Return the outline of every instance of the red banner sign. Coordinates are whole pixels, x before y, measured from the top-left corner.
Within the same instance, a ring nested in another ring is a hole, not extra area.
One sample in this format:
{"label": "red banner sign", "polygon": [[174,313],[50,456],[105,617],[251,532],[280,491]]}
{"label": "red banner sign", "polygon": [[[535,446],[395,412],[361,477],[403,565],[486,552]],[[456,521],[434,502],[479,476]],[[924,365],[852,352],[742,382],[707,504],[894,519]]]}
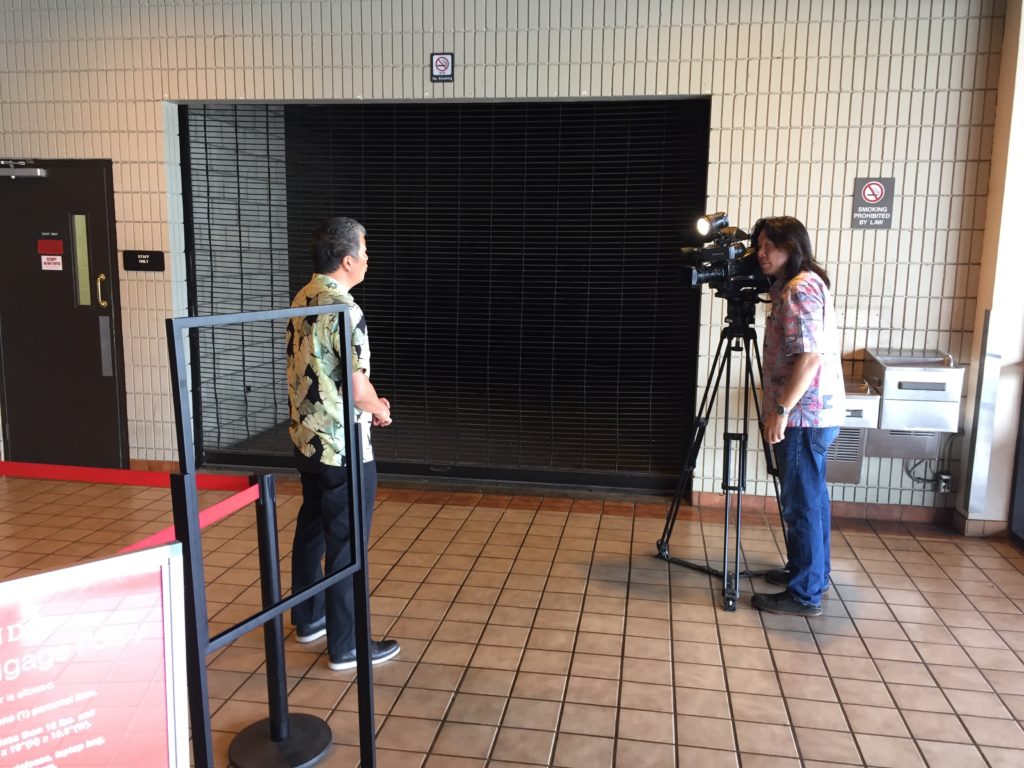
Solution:
{"label": "red banner sign", "polygon": [[161,766],[188,763],[184,660],[173,657],[183,649],[180,546],[176,544],[0,584],[0,765],[4,768],[78,768],[108,766]]}

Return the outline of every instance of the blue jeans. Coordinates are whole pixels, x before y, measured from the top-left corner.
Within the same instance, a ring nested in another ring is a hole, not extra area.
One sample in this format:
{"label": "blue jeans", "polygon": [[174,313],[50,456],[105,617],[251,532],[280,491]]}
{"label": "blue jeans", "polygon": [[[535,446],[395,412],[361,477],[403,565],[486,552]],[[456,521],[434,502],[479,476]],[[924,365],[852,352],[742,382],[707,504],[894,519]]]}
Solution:
{"label": "blue jeans", "polygon": [[800,603],[819,607],[822,594],[828,583],[830,568],[830,539],[831,507],[825,479],[826,452],[838,434],[839,427],[819,428],[788,427],[782,441],[775,445],[775,455],[780,477],[780,497],[783,518],[787,527],[786,534],[790,594]]}

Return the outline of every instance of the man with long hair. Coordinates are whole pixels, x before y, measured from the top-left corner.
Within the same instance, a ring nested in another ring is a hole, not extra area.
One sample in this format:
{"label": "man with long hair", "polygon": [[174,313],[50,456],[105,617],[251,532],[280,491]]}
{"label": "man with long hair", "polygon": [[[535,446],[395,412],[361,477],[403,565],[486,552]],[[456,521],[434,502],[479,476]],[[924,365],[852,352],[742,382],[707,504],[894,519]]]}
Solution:
{"label": "man with long hair", "polygon": [[761,270],[771,278],[771,311],[767,319],[764,342],[763,436],[774,447],[781,485],[780,501],[786,526],[787,566],[767,573],[767,581],[787,588],[776,594],[755,593],[751,603],[761,611],[810,617],[821,614],[821,599],[829,584],[831,506],[825,479],[826,453],[845,418],[845,393],[835,313],[827,273],[815,259],[807,229],[795,218],[784,216],[758,220],[752,234]]}

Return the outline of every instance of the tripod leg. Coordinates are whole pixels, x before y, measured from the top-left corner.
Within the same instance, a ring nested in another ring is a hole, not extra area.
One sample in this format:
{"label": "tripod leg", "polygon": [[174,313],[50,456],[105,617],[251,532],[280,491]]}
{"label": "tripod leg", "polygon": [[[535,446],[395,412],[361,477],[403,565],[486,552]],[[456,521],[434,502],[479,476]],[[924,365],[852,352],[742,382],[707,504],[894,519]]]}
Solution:
{"label": "tripod leg", "polygon": [[688,472],[684,469],[679,478],[672,501],[669,506],[664,527],[662,536],[657,542],[658,556],[664,559],[669,559],[668,543],[671,537],[677,517],[682,498],[683,493],[688,480],[692,475],[692,469]]}
{"label": "tripod leg", "polygon": [[[745,433],[726,433],[725,438],[723,475],[724,479],[725,503],[722,569],[722,588],[723,606],[726,611],[735,611],[739,595],[740,558],[742,521],[742,503],[745,481],[745,456],[747,437]],[[730,526],[732,522],[735,505],[735,531],[730,552]],[[734,453],[738,461],[738,473],[736,477],[732,476]]]}
{"label": "tripod leg", "polygon": [[718,388],[726,363],[727,356],[722,355],[727,343],[727,336],[722,334],[709,374],[703,397],[694,422],[694,430],[691,442],[684,456],[684,462],[672,501],[667,512],[662,537],[657,541],[658,557],[666,560],[670,559],[668,547],[684,493],[691,482],[709,419],[717,394]]}

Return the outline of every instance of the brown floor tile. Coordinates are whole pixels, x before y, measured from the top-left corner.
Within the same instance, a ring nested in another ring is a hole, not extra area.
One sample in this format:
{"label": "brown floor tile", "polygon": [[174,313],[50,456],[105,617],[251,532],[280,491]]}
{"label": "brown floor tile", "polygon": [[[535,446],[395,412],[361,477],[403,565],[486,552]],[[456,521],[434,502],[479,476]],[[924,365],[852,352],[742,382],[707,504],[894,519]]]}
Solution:
{"label": "brown floor tile", "polygon": [[830,675],[835,678],[870,681],[880,681],[881,677],[873,659],[869,657],[843,656],[824,655],[824,661]]}
{"label": "brown floor tile", "polygon": [[971,716],[965,716],[961,718],[968,731],[976,743],[983,746],[990,746],[1017,749],[1024,749],[1024,731],[1020,723],[1012,720],[994,719]]}
{"label": "brown floor tile", "polygon": [[738,721],[735,723],[739,750],[743,753],[770,755],[785,757],[797,757],[797,753],[792,729],[788,726]]}
{"label": "brown floor tile", "polygon": [[843,708],[837,703],[789,698],[787,702],[790,717],[794,727],[812,730],[849,731],[849,726]]}
{"label": "brown floor tile", "polygon": [[782,673],[779,677],[783,693],[788,699],[807,699],[824,702],[834,702],[838,700],[833,680],[819,676]]}
{"label": "brown floor tile", "polygon": [[673,714],[665,712],[653,712],[624,708],[619,710],[618,738],[631,740],[672,744],[674,739],[673,726]]}
{"label": "brown floor tile", "polygon": [[919,741],[918,746],[925,758],[926,764],[931,768],[983,768],[987,765],[984,758],[976,746],[968,744],[951,744],[946,742],[928,741]]}
{"label": "brown floor tile", "polygon": [[562,706],[559,701],[540,701],[533,699],[509,698],[502,724],[502,728],[524,728],[538,730],[553,731],[557,729]]}
{"label": "brown floor tile", "polygon": [[906,710],[902,710],[901,714],[906,722],[912,736],[919,741],[927,740],[948,742],[967,743],[971,740],[960,721],[955,715],[941,713]]}
{"label": "brown floor tile", "polygon": [[620,685],[619,706],[624,708],[648,710],[654,712],[671,712],[673,699],[672,686],[624,681]]}
{"label": "brown floor tile", "polygon": [[773,672],[750,669],[731,669],[727,668],[726,672],[730,691],[735,692],[776,696],[781,694],[778,676]]}
{"label": "brown floor tile", "polygon": [[380,765],[387,765],[396,768],[419,768],[422,763],[422,755],[415,751],[408,751],[377,747],[376,754],[377,760]]}
{"label": "brown floor tile", "polygon": [[1011,714],[997,695],[993,693],[959,690],[952,689],[944,692],[952,705],[955,712],[961,715],[969,715],[981,717],[1000,718],[1011,718]]}
{"label": "brown floor tile", "polygon": [[688,715],[678,715],[677,720],[677,741],[679,745],[720,750],[734,750],[736,745],[732,723],[728,720]]}
{"label": "brown floor tile", "polygon": [[676,712],[680,714],[699,715],[731,719],[730,701],[729,696],[725,691],[711,690],[703,690],[691,688],[675,688],[675,700]]}
{"label": "brown floor tile", "polygon": [[[516,679],[512,691],[512,696],[528,699],[537,699],[551,701],[562,701],[567,679],[566,675],[558,675],[535,673],[520,673]],[[497,693],[500,689],[489,691],[475,691]]]}
{"label": "brown floor tile", "polygon": [[401,693],[390,710],[391,714],[397,716],[426,718],[439,720],[443,718],[453,697],[452,691],[435,691],[419,688],[408,688]]}
{"label": "brown floor tile", "polygon": [[616,732],[617,712],[616,708],[608,706],[599,706],[587,704],[567,703],[563,707],[560,725],[560,732],[565,733],[572,733],[593,736],[601,736],[614,737]]}
{"label": "brown floor tile", "polygon": [[438,720],[408,717],[400,717],[392,715],[386,719],[378,734],[377,745],[379,749],[391,749],[424,753],[429,748],[440,725]]}
{"label": "brown floor tile", "polygon": [[848,732],[839,732],[832,730],[821,730],[806,728],[796,728],[795,732],[801,755],[805,761],[822,761],[832,763],[839,763],[860,764],[861,760],[857,745],[852,734]]}
{"label": "brown floor tile", "polygon": [[882,768],[910,768],[916,766],[924,768],[925,764],[913,740],[881,736],[857,734],[856,738],[866,762],[870,765]]}
{"label": "brown floor tile", "polygon": [[932,712],[949,713],[953,711],[941,689],[934,687],[917,686],[897,684],[891,684],[889,689],[897,705],[902,709],[916,710]]}
{"label": "brown floor tile", "polygon": [[780,696],[767,696],[751,694],[734,693],[730,696],[732,707],[732,713],[736,720],[763,723],[785,725],[789,725],[789,717],[787,713],[785,699]]}
{"label": "brown floor tile", "polygon": [[481,694],[463,693],[457,693],[454,697],[447,715],[447,721],[484,725],[498,725],[503,715],[507,700],[504,696],[490,696]]}
{"label": "brown floor tile", "polygon": [[893,708],[889,708],[848,704],[843,706],[852,731],[861,734],[882,735],[903,738],[909,738],[911,735],[904,724],[899,711]]}
{"label": "brown floor tile", "polygon": [[[665,502],[635,498],[571,498],[383,488],[371,534],[370,574],[375,632],[402,639],[400,658],[374,670],[379,764],[397,768],[521,768],[525,766],[724,766],[750,768],[840,764],[1014,767],[1024,760],[1024,555],[1004,540],[965,539],[934,527],[873,520],[836,521],[833,532],[833,590],[819,618],[760,615],[745,601],[735,613],[721,610],[720,584],[702,572],[668,566],[651,555],[663,523],[642,515]],[[168,491],[53,482],[28,484],[0,477],[0,579],[114,552],[119,543],[167,526],[171,517]],[[300,648],[286,627],[289,707],[328,719],[336,743],[322,765],[354,768],[359,763],[356,674],[328,670],[322,643]],[[267,716],[262,636],[252,632],[207,659],[216,753],[221,759],[236,730]],[[257,540],[248,522],[231,517],[204,532],[208,604],[215,632],[255,612],[261,602],[253,556]],[[699,562],[722,545],[721,513],[694,508],[679,517],[672,553]],[[751,509],[743,544],[753,565],[775,566],[784,548],[776,517]],[[295,485],[288,493],[279,485],[278,511],[283,541],[290,540],[300,499]],[[203,492],[202,504],[213,503],[229,494]]]}
{"label": "brown floor tile", "polygon": [[618,704],[619,686],[619,681],[570,675],[566,688],[565,702],[588,703],[603,705],[614,706]]}
{"label": "brown floor tile", "polygon": [[539,765],[545,765],[549,762],[553,748],[555,733],[550,731],[537,731],[502,727],[498,732],[497,738],[492,753],[492,759]]}
{"label": "brown floor tile", "polygon": [[[894,706],[892,699],[885,685],[880,682],[853,680],[838,678],[833,680],[840,700],[845,705],[859,705],[883,707],[890,707]],[[927,691],[921,687],[920,691]]]}
{"label": "brown floor tile", "polygon": [[568,733],[560,733],[557,739],[552,765],[561,768],[611,768],[614,759],[615,739],[601,737]]}
{"label": "brown floor tile", "polygon": [[734,751],[717,750],[686,746],[678,746],[677,753],[680,766],[700,766],[704,768],[736,768],[738,764],[738,756]]}
{"label": "brown floor tile", "polygon": [[497,731],[495,726],[454,722],[447,722],[442,724],[432,748],[432,754],[448,755],[475,758],[486,758],[491,750]]}
{"label": "brown floor tile", "polygon": [[638,741],[625,739],[620,737],[616,743],[616,765],[628,766],[638,768],[660,768],[664,766],[673,764],[677,748],[670,742],[666,743],[653,743],[646,741]]}

